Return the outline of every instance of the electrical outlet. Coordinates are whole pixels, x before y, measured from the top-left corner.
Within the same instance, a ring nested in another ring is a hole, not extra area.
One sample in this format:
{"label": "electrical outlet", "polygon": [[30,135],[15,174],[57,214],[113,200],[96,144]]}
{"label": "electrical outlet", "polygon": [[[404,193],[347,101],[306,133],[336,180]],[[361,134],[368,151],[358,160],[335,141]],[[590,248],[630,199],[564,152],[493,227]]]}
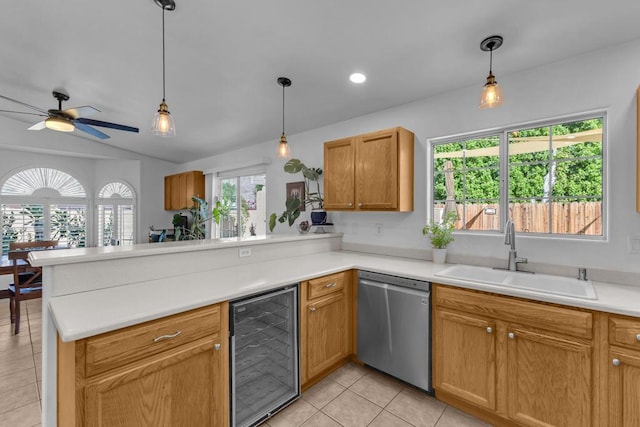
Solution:
{"label": "electrical outlet", "polygon": [[251,248],[240,248],[239,251],[239,257],[248,257],[252,255],[252,251]]}
{"label": "electrical outlet", "polygon": [[640,236],[636,235],[634,236],[628,236],[628,250],[629,254],[639,254],[640,252]]}
{"label": "electrical outlet", "polygon": [[383,234],[383,224],[381,223],[376,223],[375,226],[376,233],[378,236],[382,236]]}

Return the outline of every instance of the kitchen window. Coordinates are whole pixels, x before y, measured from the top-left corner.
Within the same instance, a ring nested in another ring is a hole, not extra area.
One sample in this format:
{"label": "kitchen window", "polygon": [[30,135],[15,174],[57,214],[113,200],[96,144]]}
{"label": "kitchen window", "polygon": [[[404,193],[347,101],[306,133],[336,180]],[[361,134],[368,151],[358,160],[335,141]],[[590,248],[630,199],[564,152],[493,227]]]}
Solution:
{"label": "kitchen window", "polygon": [[517,232],[544,235],[601,238],[605,235],[605,181],[605,113],[599,113],[547,121],[525,126],[508,127],[489,132],[468,134],[463,137],[440,138],[431,141],[432,175],[431,197],[433,218],[437,220],[447,211],[455,211],[459,217],[455,229],[473,231],[501,231],[507,219],[513,219]]}

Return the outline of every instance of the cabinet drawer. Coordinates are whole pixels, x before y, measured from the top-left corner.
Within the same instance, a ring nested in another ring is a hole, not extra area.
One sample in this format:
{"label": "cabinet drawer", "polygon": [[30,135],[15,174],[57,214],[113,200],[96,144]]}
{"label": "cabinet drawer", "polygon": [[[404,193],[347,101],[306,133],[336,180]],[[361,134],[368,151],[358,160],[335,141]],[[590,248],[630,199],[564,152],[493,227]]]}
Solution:
{"label": "cabinet drawer", "polygon": [[591,339],[593,335],[593,314],[582,310],[522,300],[514,297],[508,297],[475,291],[471,291],[439,285],[436,288],[434,303],[437,306],[450,308],[501,319],[515,323],[583,338]]}
{"label": "cabinet drawer", "polygon": [[640,319],[628,318],[613,316],[609,316],[609,338],[610,344],[619,345],[640,350]]}
{"label": "cabinet drawer", "polygon": [[310,280],[308,283],[308,288],[307,299],[310,300],[335,292],[340,292],[344,289],[345,281],[345,273],[339,273]]}
{"label": "cabinet drawer", "polygon": [[200,338],[220,332],[221,317],[222,313],[219,305],[215,305],[148,322],[86,339],[86,357],[85,362],[86,376],[95,375],[126,364],[179,346]]}

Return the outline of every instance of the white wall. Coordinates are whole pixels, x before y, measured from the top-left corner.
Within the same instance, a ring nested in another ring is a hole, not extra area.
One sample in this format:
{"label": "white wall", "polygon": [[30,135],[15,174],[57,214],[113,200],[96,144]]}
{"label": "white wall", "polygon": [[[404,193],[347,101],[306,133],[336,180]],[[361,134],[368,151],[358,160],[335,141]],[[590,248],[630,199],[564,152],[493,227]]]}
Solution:
{"label": "white wall", "polygon": [[[336,231],[343,231],[345,244],[364,244],[406,249],[426,249],[429,242],[420,234],[427,214],[426,201],[428,171],[426,157],[428,139],[432,138],[606,108],[608,115],[607,131],[608,191],[608,239],[604,241],[590,241],[552,238],[518,237],[518,254],[529,258],[529,262],[640,272],[640,256],[628,254],[627,235],[640,235],[640,215],[635,211],[636,125],[635,91],[640,81],[640,40],[511,75],[497,75],[507,101],[499,109],[481,110],[476,106],[485,76],[479,76],[477,85],[405,105],[338,123],[288,137],[293,157],[299,158],[310,167],[322,166],[323,142],[352,135],[401,125],[416,134],[415,167],[415,211],[411,213],[358,213],[330,212],[330,218],[336,225]],[[282,172],[282,162],[274,158],[279,134],[274,133],[273,139],[250,148],[183,164],[181,170],[206,169],[272,157],[274,162],[267,169],[267,211],[281,213],[284,206],[286,182],[298,181],[300,177]],[[450,253],[461,256],[493,256],[506,259],[507,250],[500,235],[474,235],[456,234],[456,240],[450,247]],[[295,232],[284,225],[278,224],[275,233]],[[375,232],[376,223],[383,223],[383,236],[378,236]]]}

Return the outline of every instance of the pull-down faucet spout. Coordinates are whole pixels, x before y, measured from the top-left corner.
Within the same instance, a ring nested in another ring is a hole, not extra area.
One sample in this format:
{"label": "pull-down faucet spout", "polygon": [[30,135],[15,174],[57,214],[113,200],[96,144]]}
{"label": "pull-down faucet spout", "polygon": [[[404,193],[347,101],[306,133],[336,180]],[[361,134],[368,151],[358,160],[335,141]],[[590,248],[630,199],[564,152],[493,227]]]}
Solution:
{"label": "pull-down faucet spout", "polygon": [[509,218],[505,226],[505,245],[510,245],[509,255],[508,260],[508,265],[507,269],[511,271],[518,271],[518,263],[527,263],[527,258],[519,257],[517,255],[515,241],[515,227],[513,221]]}

